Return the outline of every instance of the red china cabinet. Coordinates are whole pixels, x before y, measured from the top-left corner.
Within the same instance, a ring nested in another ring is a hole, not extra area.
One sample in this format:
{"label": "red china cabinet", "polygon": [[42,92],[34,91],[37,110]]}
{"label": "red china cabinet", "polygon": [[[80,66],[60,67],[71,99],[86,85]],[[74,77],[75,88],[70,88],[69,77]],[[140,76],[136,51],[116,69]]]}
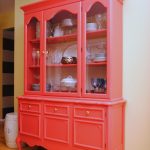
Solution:
{"label": "red china cabinet", "polygon": [[19,150],[21,150],[21,143],[24,142],[31,146],[41,146],[49,150],[124,150],[124,118],[125,102],[122,97],[122,0],[45,0],[39,2],[24,6],[22,8],[24,12],[24,50],[25,62],[24,71],[25,75],[24,84],[24,95],[18,97],[19,103],[19,132],[17,142]]}

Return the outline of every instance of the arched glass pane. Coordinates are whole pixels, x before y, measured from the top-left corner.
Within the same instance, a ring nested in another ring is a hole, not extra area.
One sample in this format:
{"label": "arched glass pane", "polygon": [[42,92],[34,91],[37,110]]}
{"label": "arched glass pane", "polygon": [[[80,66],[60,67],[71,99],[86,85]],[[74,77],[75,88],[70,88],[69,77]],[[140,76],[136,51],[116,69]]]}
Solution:
{"label": "arched glass pane", "polygon": [[107,9],[101,3],[97,2],[98,3],[95,3],[87,13],[86,22],[86,93],[101,94],[106,94],[107,90],[106,89],[107,75],[106,71],[107,73]]}
{"label": "arched glass pane", "polygon": [[36,18],[32,18],[28,24],[27,27],[27,90],[30,91],[40,91],[40,38],[40,23]]}
{"label": "arched glass pane", "polygon": [[63,93],[67,92],[72,93],[77,93],[77,83],[78,85],[77,76],[77,25],[77,14],[72,14],[71,12],[64,10],[63,10],[59,12],[54,16],[48,20],[47,19],[46,28],[46,55],[45,59],[46,63],[46,87],[45,91],[51,93],[55,92],[60,93],[64,92]]}

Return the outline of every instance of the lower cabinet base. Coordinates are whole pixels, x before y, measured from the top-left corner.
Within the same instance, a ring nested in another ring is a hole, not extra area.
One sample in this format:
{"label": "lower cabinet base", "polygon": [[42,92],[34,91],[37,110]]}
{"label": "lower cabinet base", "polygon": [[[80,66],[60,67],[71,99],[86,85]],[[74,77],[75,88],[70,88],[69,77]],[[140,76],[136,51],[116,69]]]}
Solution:
{"label": "lower cabinet base", "polygon": [[[25,141],[23,137],[23,140],[19,135],[17,138],[17,142],[18,150],[23,150],[23,144],[21,143],[25,143],[27,144],[31,147],[36,146],[41,147],[47,150],[88,150],[87,148],[79,147],[72,146],[65,144],[60,143],[58,142],[59,143],[53,142],[43,142],[46,144],[42,144],[38,143],[32,139],[32,141],[30,137],[29,140],[27,137]],[[90,148],[89,150],[91,150]],[[102,148],[101,150],[103,150]]]}
{"label": "lower cabinet base", "polygon": [[[23,146],[22,142],[27,144],[32,147],[35,146],[41,147],[43,148],[42,150],[44,149],[49,150],[109,150],[106,145],[106,148],[99,149],[87,148],[78,146],[74,147],[76,146],[65,145],[67,144],[56,143],[50,142],[43,144],[38,143],[33,141],[34,142],[29,142],[31,139],[30,138],[25,140],[22,140],[18,135],[17,142],[18,150],[23,150]],[[119,145],[116,147],[110,150],[124,150],[124,145],[120,144],[122,145]],[[38,150],[40,150],[39,148]]]}
{"label": "lower cabinet base", "polygon": [[42,100],[29,99],[25,98],[19,98],[19,132],[17,140],[18,149],[23,150],[21,143],[25,143],[31,146],[40,146],[48,150],[124,150],[124,115],[125,103],[123,100],[121,101],[109,103],[102,103],[98,102],[94,104],[86,103],[76,103],[72,101],[70,103],[66,102],[62,102],[55,100],[46,100],[40,99]]}

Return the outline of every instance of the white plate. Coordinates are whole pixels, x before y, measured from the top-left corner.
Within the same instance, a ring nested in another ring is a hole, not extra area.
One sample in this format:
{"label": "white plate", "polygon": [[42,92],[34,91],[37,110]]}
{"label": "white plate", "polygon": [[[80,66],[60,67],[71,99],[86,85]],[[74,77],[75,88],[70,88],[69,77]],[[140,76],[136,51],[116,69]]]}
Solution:
{"label": "white plate", "polygon": [[73,57],[77,57],[77,44],[74,44],[70,46],[65,49],[63,56],[66,57],[72,56]]}
{"label": "white plate", "polygon": [[95,57],[94,62],[106,61],[106,57],[102,57],[100,58],[96,58]]}

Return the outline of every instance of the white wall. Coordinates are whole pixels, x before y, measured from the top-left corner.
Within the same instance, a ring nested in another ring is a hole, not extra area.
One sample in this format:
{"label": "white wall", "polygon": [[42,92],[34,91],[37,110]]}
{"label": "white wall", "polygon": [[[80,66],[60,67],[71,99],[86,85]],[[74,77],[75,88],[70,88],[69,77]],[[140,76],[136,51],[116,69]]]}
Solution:
{"label": "white wall", "polygon": [[125,0],[124,5],[124,41],[123,39],[124,47],[124,67],[123,71],[124,79],[124,84],[123,89],[124,97],[127,101],[126,110],[126,124],[125,131],[126,129],[125,136],[125,146],[126,146],[125,150],[150,150],[150,0]]}

